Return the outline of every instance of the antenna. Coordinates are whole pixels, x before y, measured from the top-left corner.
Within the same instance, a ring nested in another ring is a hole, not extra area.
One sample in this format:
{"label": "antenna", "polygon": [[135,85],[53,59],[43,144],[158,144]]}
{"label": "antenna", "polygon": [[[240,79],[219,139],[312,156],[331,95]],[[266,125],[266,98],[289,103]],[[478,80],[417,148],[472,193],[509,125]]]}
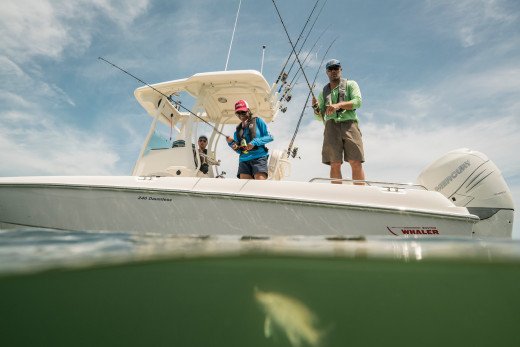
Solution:
{"label": "antenna", "polygon": [[262,55],[261,64],[260,73],[262,74],[264,62],[264,58],[266,45],[262,45]]}
{"label": "antenna", "polygon": [[237,25],[241,3],[242,0],[240,0],[236,16],[235,22],[231,39],[230,45],[226,62],[225,67],[225,71],[227,71],[228,64],[230,56],[231,50],[235,32]]}

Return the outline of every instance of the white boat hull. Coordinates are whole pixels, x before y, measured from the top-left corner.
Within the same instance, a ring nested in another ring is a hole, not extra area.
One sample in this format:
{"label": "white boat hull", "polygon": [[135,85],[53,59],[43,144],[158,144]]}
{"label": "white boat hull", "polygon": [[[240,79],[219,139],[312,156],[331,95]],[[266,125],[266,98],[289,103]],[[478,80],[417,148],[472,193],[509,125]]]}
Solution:
{"label": "white boat hull", "polygon": [[324,184],[299,182],[282,182],[194,178],[82,177],[0,179],[0,221],[4,227],[19,226],[73,230],[100,230],[189,235],[230,235],[253,236],[286,235],[343,235],[347,236],[366,235],[429,236],[433,237],[447,235],[472,236],[473,227],[478,218],[468,213],[466,209],[455,206],[437,192],[410,190],[390,190],[380,187]]}

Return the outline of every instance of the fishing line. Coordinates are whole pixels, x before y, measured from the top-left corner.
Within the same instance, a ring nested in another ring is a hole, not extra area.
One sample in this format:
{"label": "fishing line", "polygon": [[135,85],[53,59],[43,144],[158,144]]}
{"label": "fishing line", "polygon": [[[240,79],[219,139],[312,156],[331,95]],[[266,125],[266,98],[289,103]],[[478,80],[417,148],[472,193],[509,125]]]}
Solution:
{"label": "fishing line", "polygon": [[212,128],[218,133],[223,136],[228,137],[228,135],[226,135],[220,131],[212,124],[207,121],[194,113],[190,110],[183,106],[182,106],[180,102],[175,101],[171,98],[155,88],[137,77],[125,70],[107,60],[102,57],[98,57],[98,59],[102,60],[116,68],[135,79],[141,83],[149,87],[161,95],[165,97],[171,102],[172,102],[177,106],[185,110],[208,125]]}
{"label": "fishing line", "polygon": [[296,53],[295,47],[293,44],[287,29],[276,4],[275,0],[272,0],[273,4],[275,7],[276,11],[283,26],[285,32],[287,36],[292,49],[299,64],[301,69],[302,69],[302,73],[305,79],[310,91],[310,92],[314,98],[315,97],[308,79],[306,75],[301,62],[297,54]]}
{"label": "fishing line", "polygon": [[[297,123],[297,125],[294,133],[287,150],[287,156],[289,157],[290,154],[292,150],[293,144],[294,146],[294,141],[299,130],[300,125],[305,111],[306,106],[312,93],[312,90],[310,90],[303,108],[302,109],[301,114]],[[321,61],[318,69],[314,77],[313,84],[315,83],[319,72],[320,72],[324,61],[326,57],[328,52],[334,43],[338,38],[337,36],[330,44],[325,52]]]}
{"label": "fishing line", "polygon": [[[312,16],[317,5],[320,0],[317,0],[311,12],[308,17],[306,22],[300,33],[298,38],[296,42],[296,46],[297,45],[304,31],[308,24],[310,19]],[[283,75],[285,67],[286,67],[289,61],[292,56],[294,50],[292,51],[291,51],[285,63],[282,68],[280,73],[275,83],[276,85],[279,82]]]}

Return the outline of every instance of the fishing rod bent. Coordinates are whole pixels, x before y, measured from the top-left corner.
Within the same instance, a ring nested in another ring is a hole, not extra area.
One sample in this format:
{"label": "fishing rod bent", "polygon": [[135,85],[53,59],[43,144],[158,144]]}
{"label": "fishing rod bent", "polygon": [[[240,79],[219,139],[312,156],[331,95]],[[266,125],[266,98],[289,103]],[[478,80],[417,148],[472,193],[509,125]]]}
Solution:
{"label": "fishing rod bent", "polygon": [[276,4],[275,0],[272,0],[274,6],[281,22],[285,32],[287,36],[292,49],[300,66],[302,70],[303,76],[304,76],[310,91],[313,97],[315,97],[308,79],[306,75],[301,62],[296,52],[296,50],[293,44],[289,34]]}
{"label": "fishing rod bent", "polygon": [[[287,150],[287,156],[291,155],[290,154],[298,131],[304,114],[306,106],[312,93],[312,90],[310,90],[300,116],[294,133]],[[313,84],[315,83],[319,72],[321,69],[328,52],[334,43],[338,38],[337,36],[330,44],[325,52],[318,68],[314,77]]]}
{"label": "fishing rod bent", "polygon": [[229,136],[225,134],[218,130],[215,126],[193,112],[187,108],[181,105],[182,104],[171,99],[171,98],[155,88],[127,71],[114,64],[107,60],[102,57],[98,57],[98,59],[102,60],[116,68],[135,79],[141,83],[149,87],[161,95],[165,97],[171,102],[172,102],[177,106],[185,110],[211,127],[218,133],[223,136],[227,138]]}
{"label": "fishing rod bent", "polygon": [[[308,17],[306,22],[302,29],[296,42],[296,46],[297,45],[300,39],[308,24],[311,17],[314,12],[316,7],[320,0],[317,0],[311,12]],[[283,75],[285,68],[287,65],[293,53],[293,51],[291,51],[286,61],[281,70],[275,83],[276,85],[279,82]]]}

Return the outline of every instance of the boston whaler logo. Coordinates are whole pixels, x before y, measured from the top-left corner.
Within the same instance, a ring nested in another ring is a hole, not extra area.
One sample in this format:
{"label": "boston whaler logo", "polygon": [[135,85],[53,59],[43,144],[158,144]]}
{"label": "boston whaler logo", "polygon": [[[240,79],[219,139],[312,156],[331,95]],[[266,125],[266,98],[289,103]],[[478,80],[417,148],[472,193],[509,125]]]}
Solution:
{"label": "boston whaler logo", "polygon": [[469,160],[467,160],[463,163],[449,175],[442,180],[435,188],[436,191],[439,191],[443,189],[449,184],[460,174],[467,168],[471,165]]}
{"label": "boston whaler logo", "polygon": [[410,227],[389,227],[387,226],[388,231],[394,235],[398,236],[403,235],[439,235],[439,229],[436,227],[416,227],[418,226]]}

